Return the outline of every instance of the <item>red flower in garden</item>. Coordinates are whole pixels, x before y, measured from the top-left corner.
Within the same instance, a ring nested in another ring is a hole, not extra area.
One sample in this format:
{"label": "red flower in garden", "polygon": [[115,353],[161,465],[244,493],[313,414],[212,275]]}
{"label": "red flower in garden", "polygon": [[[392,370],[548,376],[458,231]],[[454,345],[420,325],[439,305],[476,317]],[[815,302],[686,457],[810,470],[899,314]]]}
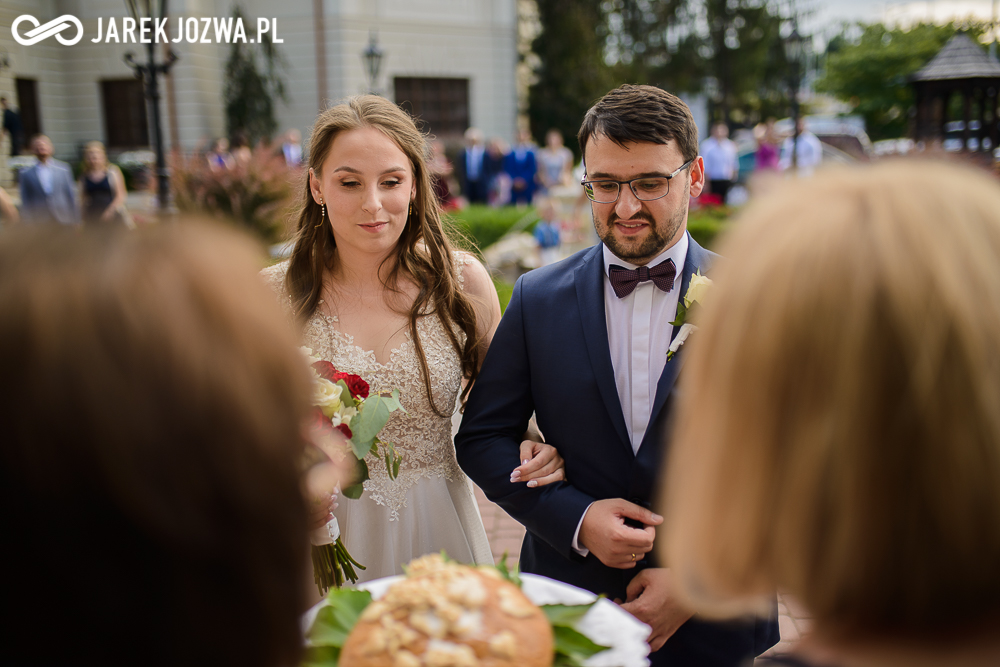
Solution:
{"label": "red flower in garden", "polygon": [[347,424],[343,423],[336,427],[336,430],[339,430],[347,439],[351,439],[353,437],[353,433]]}

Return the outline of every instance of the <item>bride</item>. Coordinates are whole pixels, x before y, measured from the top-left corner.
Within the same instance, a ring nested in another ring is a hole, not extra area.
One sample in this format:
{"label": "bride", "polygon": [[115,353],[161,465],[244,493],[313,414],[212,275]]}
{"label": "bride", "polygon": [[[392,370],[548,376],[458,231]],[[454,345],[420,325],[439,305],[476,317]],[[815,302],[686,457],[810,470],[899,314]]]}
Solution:
{"label": "bride", "polygon": [[[265,270],[262,274],[303,328],[304,344],[342,371],[359,374],[379,393],[398,388],[406,413],[394,412],[379,437],[393,443],[403,460],[396,480],[389,480],[384,463],[370,453],[366,462],[371,475],[359,500],[343,499],[333,505],[347,550],[368,569],[358,572],[360,582],[400,573],[402,565],[421,555],[444,550],[450,557],[465,563],[492,563],[492,555],[470,484],[456,462],[451,421],[460,393],[463,400],[477,374],[501,315],[495,288],[484,266],[470,254],[452,250],[443,228],[426,161],[427,144],[409,116],[393,103],[375,95],[354,97],[319,114],[311,138],[307,192],[298,219],[298,233],[291,258]],[[521,452],[521,464],[512,470],[512,483],[546,484],[565,478],[562,460],[552,447],[526,440]]]}

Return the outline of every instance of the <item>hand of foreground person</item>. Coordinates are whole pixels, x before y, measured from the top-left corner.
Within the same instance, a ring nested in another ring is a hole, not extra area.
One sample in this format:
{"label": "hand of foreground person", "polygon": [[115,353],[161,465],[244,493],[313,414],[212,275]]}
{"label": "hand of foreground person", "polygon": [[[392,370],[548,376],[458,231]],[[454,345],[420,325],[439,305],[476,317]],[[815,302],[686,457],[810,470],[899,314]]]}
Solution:
{"label": "hand of foreground person", "polygon": [[[579,533],[579,543],[586,548],[607,566],[622,569],[630,569],[635,567],[637,561],[652,549],[655,533],[655,527],[663,522],[662,517],[638,505],[619,498],[596,500],[586,511]],[[634,528],[625,524],[626,519],[632,519],[643,523],[645,528]]]}
{"label": "hand of foreground person", "polygon": [[652,632],[648,640],[651,651],[658,651],[664,644],[693,614],[678,603],[674,595],[675,586],[671,571],[666,568],[649,568],[641,571],[632,580],[627,588],[627,602],[621,603],[621,607],[640,620],[651,626]]}
{"label": "hand of foreground person", "polygon": [[533,440],[527,439],[520,444],[520,459],[523,463],[512,471],[510,479],[511,483],[527,482],[527,486],[532,488],[549,484],[557,481],[566,480],[564,460],[553,446]]}

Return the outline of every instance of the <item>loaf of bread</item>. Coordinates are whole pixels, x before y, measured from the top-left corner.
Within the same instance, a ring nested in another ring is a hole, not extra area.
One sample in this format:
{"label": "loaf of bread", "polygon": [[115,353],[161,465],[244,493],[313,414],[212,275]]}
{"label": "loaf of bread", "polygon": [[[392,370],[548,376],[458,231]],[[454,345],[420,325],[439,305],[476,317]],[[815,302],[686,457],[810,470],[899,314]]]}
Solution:
{"label": "loaf of bread", "polygon": [[492,567],[469,567],[446,561],[440,556],[432,555],[414,561],[410,564],[406,578],[394,584],[383,597],[367,606],[345,643],[340,658],[340,667],[551,667],[554,649],[552,629],[545,615],[513,584],[507,581]]}

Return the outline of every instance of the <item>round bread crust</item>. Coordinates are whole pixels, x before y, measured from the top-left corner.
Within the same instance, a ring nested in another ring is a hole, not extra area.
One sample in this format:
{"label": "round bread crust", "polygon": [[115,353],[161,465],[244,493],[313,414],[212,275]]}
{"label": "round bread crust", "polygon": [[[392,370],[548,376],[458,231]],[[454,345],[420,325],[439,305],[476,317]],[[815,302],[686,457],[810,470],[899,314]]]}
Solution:
{"label": "round bread crust", "polygon": [[[476,665],[482,667],[551,667],[554,656],[554,640],[551,626],[545,614],[525,596],[517,586],[498,577],[490,575],[471,567],[459,566],[464,574],[473,573],[487,590],[486,602],[482,607],[482,630],[474,636],[465,638],[448,635],[445,641],[467,646],[476,654]],[[365,650],[373,633],[380,630],[381,620],[359,620],[346,641],[339,661],[342,667],[403,667],[387,649],[374,654]],[[500,656],[490,648],[490,639],[504,631],[512,632],[516,641],[514,653],[509,657]],[[436,667],[424,661],[422,657],[430,641],[422,632],[418,638],[403,648],[421,659],[420,664],[425,667]],[[501,607],[513,605],[520,611],[517,616],[505,612]],[[388,599],[392,594],[391,587],[383,599]],[[507,600],[501,604],[501,595]]]}

